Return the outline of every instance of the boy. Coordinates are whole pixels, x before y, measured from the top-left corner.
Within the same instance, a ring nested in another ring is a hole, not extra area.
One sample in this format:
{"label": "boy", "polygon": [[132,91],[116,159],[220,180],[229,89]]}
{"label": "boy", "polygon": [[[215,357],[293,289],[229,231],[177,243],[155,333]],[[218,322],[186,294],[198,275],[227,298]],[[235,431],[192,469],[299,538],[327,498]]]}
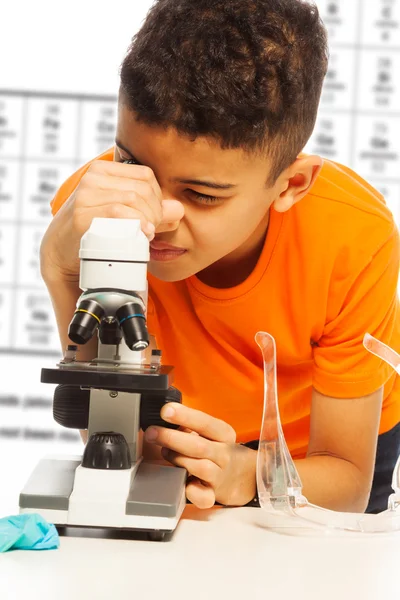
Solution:
{"label": "boy", "polygon": [[[153,427],[146,431],[146,453],[160,448],[165,459],[188,470],[187,498],[199,507],[208,508],[216,502],[228,505],[246,505],[256,496],[256,450],[262,417],[263,385],[262,359],[253,337],[258,330],[266,330],[276,339],[280,410],[286,439],[310,502],[335,510],[366,511],[378,511],[386,508],[390,480],[400,443],[400,383],[390,368],[364,350],[361,342],[366,331],[398,350],[400,338],[397,293],[399,238],[391,215],[378,193],[352,171],[315,156],[300,155],[313,130],[327,61],[326,36],[315,6],[295,0],[157,0],[122,63],[116,147],[80,170],[62,186],[52,204],[54,217],[40,248],[42,273],[53,302],[63,346],[67,345],[67,329],[78,297],[79,241],[94,217],[139,218],[151,242],[148,324],[164,354],[165,363],[176,366],[176,386],[183,392],[184,404],[165,407],[162,417],[181,426],[179,431]],[[81,358],[95,356],[94,345],[81,349]]]}

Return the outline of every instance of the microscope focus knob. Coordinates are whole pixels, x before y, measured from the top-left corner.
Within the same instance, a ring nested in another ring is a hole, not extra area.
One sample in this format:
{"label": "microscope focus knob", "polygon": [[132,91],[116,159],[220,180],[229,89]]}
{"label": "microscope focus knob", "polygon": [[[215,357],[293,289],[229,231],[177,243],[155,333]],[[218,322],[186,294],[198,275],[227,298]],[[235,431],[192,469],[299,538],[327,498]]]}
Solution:
{"label": "microscope focus knob", "polygon": [[144,431],[152,425],[174,429],[178,429],[177,425],[169,423],[163,420],[160,414],[162,408],[166,403],[173,402],[182,403],[182,393],[176,388],[172,386],[162,394],[142,394],[141,398],[140,413],[140,428]]}
{"label": "microscope focus knob", "polygon": [[80,386],[67,384],[59,384],[54,391],[53,404],[53,417],[56,422],[64,427],[68,428],[86,430],[88,426],[90,399],[90,390],[86,389],[81,389]]}
{"label": "microscope focus knob", "polygon": [[91,435],[83,453],[82,464],[83,467],[92,469],[117,470],[129,469],[131,466],[131,458],[128,444],[125,438],[122,434],[114,432],[99,432]]}

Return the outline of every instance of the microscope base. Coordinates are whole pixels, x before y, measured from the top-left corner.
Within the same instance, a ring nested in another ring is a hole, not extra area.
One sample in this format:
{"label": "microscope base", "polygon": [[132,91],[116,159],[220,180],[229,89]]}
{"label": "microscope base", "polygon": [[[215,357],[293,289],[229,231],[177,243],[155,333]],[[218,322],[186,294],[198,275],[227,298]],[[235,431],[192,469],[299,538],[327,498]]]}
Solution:
{"label": "microscope base", "polygon": [[49,522],[61,527],[79,527],[120,529],[134,531],[169,533],[174,532],[186,504],[185,492],[186,470],[148,462],[141,462],[134,465],[128,470],[114,471],[82,468],[80,456],[71,458],[45,459],[40,461],[20,495],[20,513],[38,513]]}

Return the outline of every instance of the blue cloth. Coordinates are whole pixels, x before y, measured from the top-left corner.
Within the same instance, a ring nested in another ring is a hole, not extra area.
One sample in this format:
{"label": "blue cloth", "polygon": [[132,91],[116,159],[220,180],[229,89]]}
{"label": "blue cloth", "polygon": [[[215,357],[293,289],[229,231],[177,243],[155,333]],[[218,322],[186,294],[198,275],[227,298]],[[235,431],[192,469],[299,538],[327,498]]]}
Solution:
{"label": "blue cloth", "polygon": [[59,546],[59,536],[57,530],[54,525],[50,524],[38,514],[33,513],[31,514],[23,514],[0,519],[0,552],[5,552],[12,549],[29,550],[44,550],[57,549]]}

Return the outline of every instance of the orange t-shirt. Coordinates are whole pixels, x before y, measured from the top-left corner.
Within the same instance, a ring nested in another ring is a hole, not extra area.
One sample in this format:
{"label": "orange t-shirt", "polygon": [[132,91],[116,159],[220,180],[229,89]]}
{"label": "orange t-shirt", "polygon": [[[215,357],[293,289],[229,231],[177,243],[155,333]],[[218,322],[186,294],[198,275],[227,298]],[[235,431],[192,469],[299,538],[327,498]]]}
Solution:
{"label": "orange t-shirt", "polygon": [[[163,353],[165,363],[175,366],[175,385],[182,391],[185,404],[225,420],[235,428],[240,443],[258,439],[261,425],[263,402],[263,367],[261,353],[253,338],[258,331],[268,331],[276,340],[279,405],[284,432],[290,451],[295,458],[305,456],[308,444],[311,395],[312,387],[327,396],[348,399],[370,394],[385,384],[380,433],[386,432],[400,421],[400,378],[384,363],[366,351],[361,342],[366,331],[400,352],[400,317],[397,293],[400,249],[398,231],[382,197],[368,184],[348,168],[326,161],[310,193],[287,212],[279,213],[271,208],[269,228],[262,253],[254,270],[244,282],[230,289],[215,289],[204,284],[195,276],[179,282],[163,282],[149,275],[148,325]],[[54,215],[76,187],[89,165],[85,165],[63,184],[52,203]],[[112,150],[99,157],[104,160],[113,160]]]}

